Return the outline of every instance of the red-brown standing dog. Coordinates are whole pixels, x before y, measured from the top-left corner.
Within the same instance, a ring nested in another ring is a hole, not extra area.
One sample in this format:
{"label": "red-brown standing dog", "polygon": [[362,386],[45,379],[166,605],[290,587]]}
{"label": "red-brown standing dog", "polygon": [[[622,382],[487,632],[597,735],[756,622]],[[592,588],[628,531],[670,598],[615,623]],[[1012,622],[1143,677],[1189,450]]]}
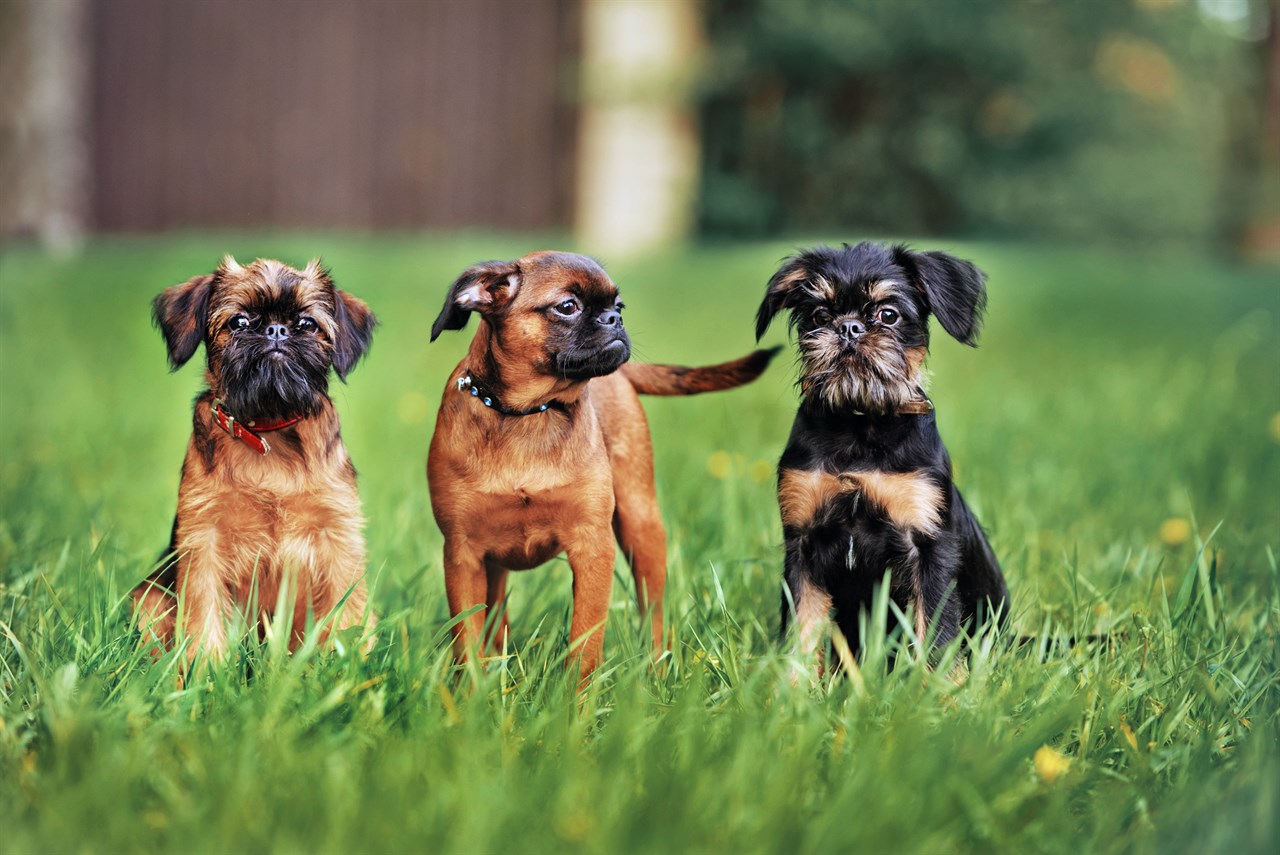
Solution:
{"label": "red-brown standing dog", "polygon": [[[531,569],[564,552],[574,573],[571,649],[585,678],[599,664],[613,577],[616,537],[633,570],[641,611],[650,615],[654,648],[663,648],[663,596],[666,572],[665,533],[656,499],[651,444],[646,419],[637,394],[678,395],[733,388],[759,377],[775,352],[760,350],[732,363],[700,368],[625,363],[631,353],[616,286],[594,260],[570,253],[538,252],[514,261],[481,263],[467,269],[453,284],[432,330],[433,342],[442,331],[462,329],[474,310],[484,320],[446,387],[429,453],[428,478],[434,515],[444,535],[444,570],[450,610],[454,617],[476,606],[485,606],[454,627],[455,653],[461,660],[481,646],[488,609],[503,608],[508,571]],[[490,643],[499,643],[508,631],[505,614],[493,615]]]}

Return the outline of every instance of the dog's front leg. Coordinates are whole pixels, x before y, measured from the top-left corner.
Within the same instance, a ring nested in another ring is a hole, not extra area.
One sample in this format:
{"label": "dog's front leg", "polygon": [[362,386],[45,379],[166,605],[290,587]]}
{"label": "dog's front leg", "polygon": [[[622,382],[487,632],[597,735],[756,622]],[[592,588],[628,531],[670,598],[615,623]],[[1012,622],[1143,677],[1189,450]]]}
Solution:
{"label": "dog's front leg", "polygon": [[784,592],[783,601],[783,631],[785,636],[790,609],[794,604],[796,625],[792,633],[792,651],[799,664],[793,668],[789,679],[794,687],[806,678],[812,682],[821,678],[825,667],[824,647],[833,602],[829,593],[809,580],[807,571],[793,566],[786,571],[785,579],[790,595],[790,601]]}
{"label": "dog's front leg", "polygon": [[216,561],[194,549],[186,558],[186,571],[180,574],[181,601],[183,606],[183,629],[190,642],[185,650],[186,669],[189,673],[198,657],[203,656],[208,663],[216,663],[225,658],[228,646],[226,622],[233,608],[232,598],[223,580],[221,571]]}
{"label": "dog's front leg", "polygon": [[493,622],[486,637],[486,648],[497,654],[505,651],[510,635],[510,629],[507,612],[506,593],[509,570],[492,562],[486,562],[486,610]]}
{"label": "dog's front leg", "polygon": [[615,542],[610,528],[606,526],[581,533],[579,542],[569,547],[567,553],[573,574],[573,611],[571,623],[570,663],[577,659],[583,684],[588,676],[597,668],[601,659],[607,617],[613,581]]}
{"label": "dog's front leg", "polygon": [[[331,635],[363,622],[370,631],[377,619],[367,610],[368,596],[364,577],[365,559],[364,544],[358,527],[333,518],[324,525],[316,525],[304,530],[290,530],[282,539],[280,554],[284,568],[295,575],[297,587],[289,647],[293,651],[303,643],[309,615],[316,622],[326,621],[319,635],[320,645],[327,644]],[[366,652],[372,637],[371,633],[366,640]]]}
{"label": "dog's front leg", "polygon": [[454,624],[452,628],[455,662],[464,663],[471,654],[481,655],[488,581],[483,556],[473,550],[468,542],[447,538],[444,549],[445,583],[451,616],[455,618],[459,615],[478,606],[479,610]]}

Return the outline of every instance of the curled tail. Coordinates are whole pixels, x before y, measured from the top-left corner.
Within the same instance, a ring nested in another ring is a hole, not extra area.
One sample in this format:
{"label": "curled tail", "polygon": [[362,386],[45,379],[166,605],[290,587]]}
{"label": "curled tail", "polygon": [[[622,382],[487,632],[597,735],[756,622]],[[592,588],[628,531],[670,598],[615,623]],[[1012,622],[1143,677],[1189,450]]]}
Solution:
{"label": "curled tail", "polygon": [[667,396],[688,395],[728,389],[747,384],[759,377],[781,348],[775,347],[767,349],[759,349],[739,359],[711,366],[695,367],[639,363],[625,363],[619,370],[640,394]]}

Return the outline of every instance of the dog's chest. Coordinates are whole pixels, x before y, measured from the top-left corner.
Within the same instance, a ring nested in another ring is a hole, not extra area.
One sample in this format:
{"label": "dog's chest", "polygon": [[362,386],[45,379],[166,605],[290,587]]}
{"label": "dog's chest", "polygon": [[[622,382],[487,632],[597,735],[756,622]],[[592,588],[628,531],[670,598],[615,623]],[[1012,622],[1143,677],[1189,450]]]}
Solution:
{"label": "dog's chest", "polygon": [[567,510],[580,503],[582,495],[611,495],[611,477],[606,448],[593,423],[574,424],[570,434],[519,430],[491,435],[475,434],[461,437],[467,441],[433,444],[431,469],[441,477],[432,479],[433,497],[460,499],[470,513],[487,511],[530,521]]}
{"label": "dog's chest", "polygon": [[870,469],[832,473],[823,469],[784,468],[780,474],[778,492],[783,525],[793,530],[801,530],[828,527],[874,526],[878,523],[887,524],[903,532],[916,532],[929,536],[936,535],[942,526],[944,509],[942,488],[926,471],[892,472]]}
{"label": "dog's chest", "polygon": [[558,483],[532,478],[494,478],[490,483],[492,489],[472,495],[472,512],[465,524],[472,538],[485,543],[488,556],[509,569],[527,569],[542,563],[567,548],[574,534],[587,519],[611,519],[612,492],[609,484],[596,479]]}
{"label": "dog's chest", "polygon": [[281,491],[230,479],[208,479],[198,482],[184,482],[179,498],[179,551],[198,553],[224,570],[224,577],[239,583],[272,577],[288,565],[302,571],[334,569],[331,565],[353,562],[363,550],[352,545],[362,543],[360,531],[363,520],[355,487],[341,478],[316,475],[301,489]]}

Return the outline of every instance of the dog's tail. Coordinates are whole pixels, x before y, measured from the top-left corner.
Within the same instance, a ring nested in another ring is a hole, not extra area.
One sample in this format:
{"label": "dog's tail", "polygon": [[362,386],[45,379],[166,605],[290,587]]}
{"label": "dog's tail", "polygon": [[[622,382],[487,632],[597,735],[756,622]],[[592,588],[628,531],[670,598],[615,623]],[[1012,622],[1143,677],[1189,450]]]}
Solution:
{"label": "dog's tail", "polygon": [[767,349],[758,349],[739,359],[711,366],[695,367],[639,363],[625,363],[619,370],[640,394],[665,396],[688,395],[728,389],[744,385],[758,378],[782,347],[775,347]]}

